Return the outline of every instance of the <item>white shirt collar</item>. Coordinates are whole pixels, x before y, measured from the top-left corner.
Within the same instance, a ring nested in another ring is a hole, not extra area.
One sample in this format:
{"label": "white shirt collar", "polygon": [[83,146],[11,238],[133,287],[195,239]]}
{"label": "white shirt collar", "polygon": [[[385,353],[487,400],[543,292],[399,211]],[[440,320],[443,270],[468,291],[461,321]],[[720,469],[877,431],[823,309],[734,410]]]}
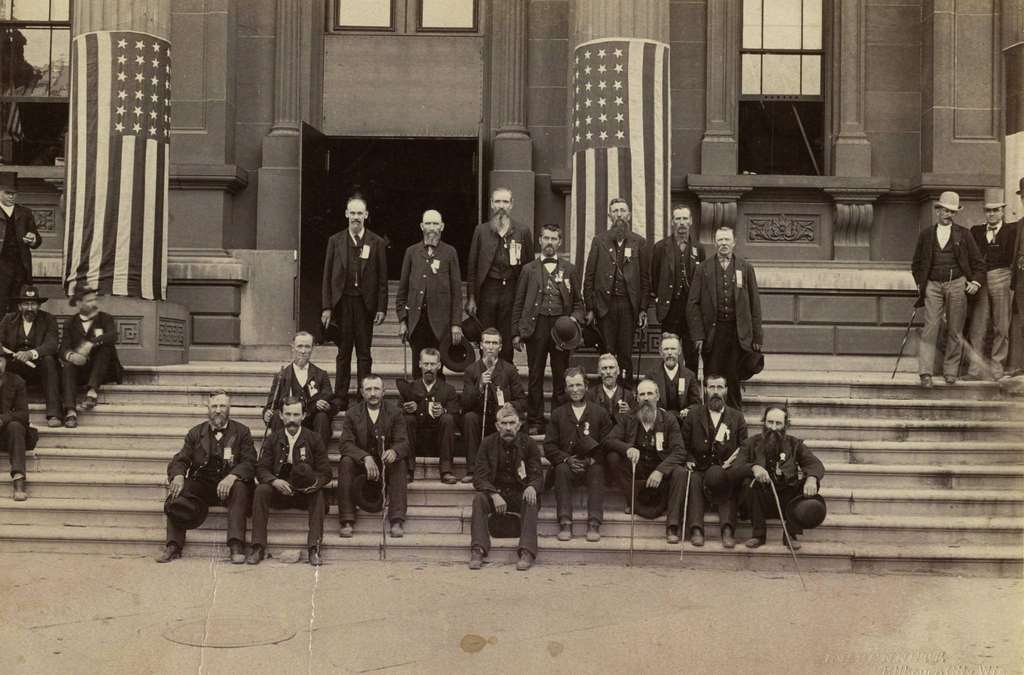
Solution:
{"label": "white shirt collar", "polygon": [[367,407],[367,411],[368,415],[373,423],[376,423],[380,416],[381,408],[373,409]]}
{"label": "white shirt collar", "polygon": [[725,410],[717,412],[709,409],[709,413],[713,424],[717,425],[723,414]]}
{"label": "white shirt collar", "polygon": [[9,207],[0,204],[0,207],[9,218],[12,216],[14,207],[13,206]]}
{"label": "white shirt collar", "polygon": [[608,398],[610,399],[614,398],[615,394],[618,389],[618,385],[614,386],[610,389],[606,387],[602,383],[602,388]]}
{"label": "white shirt collar", "polygon": [[678,373],[679,369],[678,363],[674,368],[670,369],[666,366],[663,366],[666,373],[670,379],[675,379]]}
{"label": "white shirt collar", "polygon": [[586,409],[586,401],[584,400],[578,404],[570,402],[573,412],[577,419],[577,420],[581,419]]}

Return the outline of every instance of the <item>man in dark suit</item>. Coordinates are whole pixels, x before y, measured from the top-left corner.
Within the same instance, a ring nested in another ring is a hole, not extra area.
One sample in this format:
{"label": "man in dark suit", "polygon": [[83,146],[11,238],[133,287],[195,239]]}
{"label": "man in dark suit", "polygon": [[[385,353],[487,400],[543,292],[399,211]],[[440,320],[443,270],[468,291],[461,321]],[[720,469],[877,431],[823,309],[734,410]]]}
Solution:
{"label": "man in dark suit", "polygon": [[19,375],[27,382],[40,384],[46,402],[46,414],[48,427],[60,427],[63,423],[61,411],[60,368],[58,361],[58,327],[55,317],[39,307],[46,301],[35,286],[27,285],[14,299],[18,304],[19,310],[6,315],[0,323],[0,342],[5,356],[9,361],[8,370]]}
{"label": "man in dark suit", "polygon": [[325,326],[332,321],[338,326],[340,336],[336,364],[336,386],[340,409],[347,409],[352,351],[355,346],[357,365],[357,383],[372,371],[372,356],[371,347],[373,326],[383,323],[387,311],[388,279],[385,239],[364,227],[369,214],[366,201],[357,195],[348,199],[345,212],[349,227],[332,235],[327,244],[322,287],[322,307],[321,322]]}
{"label": "man in dark suit", "polygon": [[[317,567],[322,563],[320,551],[326,507],[326,496],[323,489],[333,478],[327,451],[319,435],[301,426],[304,415],[302,399],[296,397],[285,399],[281,414],[283,427],[272,433],[266,440],[261,450],[256,470],[258,484],[253,501],[253,549],[246,560],[247,564],[257,564],[264,558],[268,540],[267,529],[271,507],[281,509],[293,508],[308,511],[307,547],[309,564]],[[309,473],[314,477],[310,486],[300,483],[297,476]],[[300,472],[300,468],[309,470]]]}
{"label": "man in dark suit", "polygon": [[[440,480],[446,484],[455,484],[457,480],[453,472],[453,455],[456,418],[460,412],[460,397],[455,388],[447,382],[439,379],[438,375],[441,368],[440,353],[435,348],[425,348],[420,355],[421,378],[410,383],[404,392],[400,390],[409,450],[408,471],[411,475],[416,456],[424,450],[434,450],[439,458]],[[471,472],[471,468],[467,466],[467,472]]]}
{"label": "man in dark suit", "polygon": [[362,401],[347,412],[344,420],[341,442],[342,455],[339,466],[338,497],[340,536],[346,539],[353,536],[356,515],[352,494],[352,485],[356,476],[365,473],[369,481],[385,480],[389,504],[387,516],[391,526],[390,533],[392,537],[403,537],[407,506],[407,464],[409,449],[403,414],[392,404],[383,400],[383,381],[379,376],[371,374],[364,379],[362,385]]}
{"label": "man in dark suit", "polygon": [[911,268],[925,311],[924,327],[921,334],[918,358],[919,377],[923,387],[931,388],[936,344],[942,316],[946,317],[946,343],[943,365],[944,380],[948,384],[954,384],[958,378],[963,350],[962,334],[966,318],[968,295],[974,296],[982,287],[986,274],[985,261],[969,231],[957,225],[952,218],[961,208],[957,192],[942,192],[935,205],[936,225],[921,232],[918,237]]}
{"label": "man in dark suit", "polygon": [[116,349],[118,334],[113,317],[99,309],[98,294],[94,289],[84,287],[77,290],[70,300],[71,307],[77,307],[78,312],[65,320],[59,350],[62,366],[62,402],[65,415],[64,424],[70,429],[78,426],[76,401],[77,387],[84,382],[88,385],[82,408],[89,411],[96,406],[101,385],[108,382],[121,382],[123,371]]}
{"label": "man in dark suit", "polygon": [[467,473],[461,482],[466,483],[473,481],[477,450],[483,437],[495,432],[496,412],[507,403],[512,405],[521,415],[526,416],[527,398],[517,369],[512,363],[500,359],[501,337],[497,329],[490,328],[483,331],[481,341],[481,358],[464,371],[461,395],[461,407],[463,411],[463,439],[466,449]]}
{"label": "man in dark suit", "polygon": [[[305,414],[302,422],[303,426],[319,434],[325,447],[329,447],[332,436],[332,421],[337,412],[337,404],[328,373],[310,361],[314,350],[313,337],[310,333],[302,331],[293,336],[292,345],[293,361],[275,374],[263,412],[263,421],[275,431],[279,430],[283,425],[280,415],[285,400],[295,396],[302,400]],[[337,397],[343,400],[347,397],[347,392],[339,392]]]}
{"label": "man in dark suit", "polygon": [[[208,420],[195,426],[186,434],[183,445],[170,461],[167,468],[168,486],[168,502],[185,495],[198,499],[208,505],[225,505],[228,510],[227,544],[230,550],[232,564],[245,563],[245,538],[246,520],[252,496],[252,485],[257,457],[250,431],[247,426],[230,419],[230,398],[225,391],[217,391],[210,394],[208,401]],[[156,562],[165,563],[180,557],[185,543],[186,528],[168,510],[166,546]]]}
{"label": "man in dark suit", "polygon": [[591,387],[587,395],[588,399],[603,407],[610,415],[614,423],[620,422],[623,416],[631,412],[635,404],[635,397],[633,391],[623,386],[619,381],[620,370],[616,356],[610,353],[600,355],[598,363],[600,382]]}
{"label": "man in dark suit", "polygon": [[690,334],[704,361],[705,372],[713,372],[725,375],[728,385],[728,406],[742,410],[742,393],[738,373],[738,365],[745,353],[761,351],[763,344],[760,297],[753,265],[734,254],[735,240],[732,228],[724,226],[717,229],[715,235],[717,256],[698,267],[688,296],[687,317]]}
{"label": "man in dark suit", "polygon": [[0,171],[0,315],[7,313],[11,306],[12,297],[24,284],[31,284],[33,275],[31,250],[39,247],[42,242],[31,209],[16,204],[17,190],[17,173],[8,171]]}
{"label": "man in dark suit", "polygon": [[650,253],[646,240],[630,230],[630,208],[624,199],[616,198],[609,203],[609,229],[593,238],[587,259],[584,280],[584,299],[587,309],[586,321],[591,324],[596,319],[607,349],[617,356],[624,383],[632,377],[630,353],[633,345],[635,327],[646,327],[647,319],[646,312],[650,298]]}
{"label": "man in dark suit", "polygon": [[662,333],[659,350],[662,360],[660,366],[649,376],[658,386],[661,397],[660,403],[663,408],[676,415],[680,421],[687,415],[689,406],[701,403],[701,392],[695,374],[680,363],[681,339],[673,333]]}
{"label": "man in dark suit", "polygon": [[7,451],[10,462],[14,501],[26,501],[28,497],[25,485],[27,476],[26,469],[26,457],[29,423],[29,413],[27,395],[24,380],[16,374],[7,372],[8,359],[0,358],[0,433],[1,447]]}
{"label": "man in dark suit", "polygon": [[655,243],[653,247],[651,266],[652,299],[655,304],[657,317],[663,333],[674,333],[680,337],[684,365],[694,373],[698,368],[698,352],[687,327],[686,310],[688,294],[696,271],[705,258],[705,252],[692,231],[692,217],[689,207],[677,204],[672,211],[673,234]]}
{"label": "man in dark suit", "polygon": [[514,328],[508,309],[514,304],[516,287],[522,266],[534,260],[533,226],[510,219],[513,200],[512,191],[505,187],[497,187],[491,193],[491,219],[477,226],[474,231],[470,247],[467,270],[467,314],[476,316],[483,328],[496,327],[502,337],[501,359],[511,363],[513,359],[513,343]]}
{"label": "man in dark suit", "polygon": [[462,305],[462,284],[457,252],[451,245],[441,241],[444,224],[440,213],[434,209],[424,212],[421,224],[423,242],[412,245],[405,252],[396,302],[401,335],[409,340],[413,356],[413,378],[420,377],[419,359],[421,350],[428,347],[437,348],[442,338],[449,332],[452,344],[459,344],[463,337],[461,327]]}
{"label": "man in dark suit", "polygon": [[537,523],[540,493],[543,489],[542,454],[536,442],[521,430],[522,422],[515,408],[507,404],[499,409],[496,416],[497,431],[483,440],[476,460],[474,487],[477,491],[472,507],[470,569],[479,569],[490,550],[490,538],[487,521],[491,513],[503,514],[507,511],[520,514],[520,530],[517,570],[524,571],[530,568],[537,555]]}
{"label": "man in dark suit", "polygon": [[586,400],[586,379],[582,368],[574,367],[566,370],[565,383],[569,401],[553,411],[547,426],[544,442],[544,452],[552,468],[560,530],[557,537],[561,541],[572,540],[572,489],[574,485],[585,484],[587,488],[588,527],[586,537],[589,542],[600,541],[599,529],[603,521],[605,490],[602,450],[602,443],[613,427],[612,419],[601,405]]}
{"label": "man in dark suit", "polygon": [[558,317],[569,316],[578,324],[585,320],[580,281],[575,267],[571,262],[559,260],[557,254],[561,241],[561,229],[555,224],[545,224],[542,228],[540,238],[541,259],[528,262],[519,278],[512,314],[513,340],[516,350],[525,341],[529,367],[528,400],[528,420],[531,433],[538,433],[544,424],[544,382],[546,366],[550,357],[553,382],[552,407],[560,406],[565,400],[564,375],[572,353],[558,347],[552,336],[552,330]]}

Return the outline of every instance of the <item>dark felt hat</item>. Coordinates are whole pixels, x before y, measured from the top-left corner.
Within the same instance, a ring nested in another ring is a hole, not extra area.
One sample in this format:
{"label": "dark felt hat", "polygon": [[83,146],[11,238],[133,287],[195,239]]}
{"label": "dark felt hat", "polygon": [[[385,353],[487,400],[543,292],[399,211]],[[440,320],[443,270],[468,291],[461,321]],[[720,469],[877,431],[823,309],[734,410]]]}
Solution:
{"label": "dark felt hat", "polygon": [[765,363],[764,354],[759,351],[744,351],[737,365],[737,378],[742,381],[748,380],[754,375],[760,373],[764,368]]}
{"label": "dark felt hat", "polygon": [[177,526],[187,530],[199,527],[205,520],[208,514],[208,506],[205,501],[195,494],[184,490],[175,498],[168,497],[164,506],[164,511],[167,517]]}
{"label": "dark felt hat", "polygon": [[506,511],[504,514],[491,513],[488,518],[488,531],[491,537],[499,539],[519,538],[521,531],[521,517],[519,513]]}
{"label": "dark felt hat", "polygon": [[484,328],[476,316],[468,315],[461,324],[461,328],[465,339],[478,344],[482,338],[482,333]]}
{"label": "dark felt hat", "polygon": [[319,324],[319,334],[316,341],[317,344],[324,344],[332,342],[336,344],[340,341],[340,330],[337,324],[332,320],[325,325],[322,323]]}
{"label": "dark felt hat", "polygon": [[321,476],[317,474],[311,465],[307,462],[297,462],[292,468],[288,481],[294,491],[301,492],[312,492],[322,487],[323,481]]}
{"label": "dark felt hat", "polygon": [[47,298],[41,295],[38,288],[34,285],[29,284],[22,287],[19,294],[12,299],[17,302],[22,302],[32,300],[42,303],[46,302]]}
{"label": "dark felt hat", "polygon": [[725,469],[718,465],[712,465],[705,470],[703,476],[703,483],[705,488],[710,491],[716,491],[728,487],[729,483],[726,477]]}
{"label": "dark felt hat", "polygon": [[566,316],[561,316],[555,322],[551,329],[550,336],[559,350],[564,351],[570,351],[574,350],[581,344],[583,339],[582,332],[578,323],[570,317]]}
{"label": "dark felt hat", "polygon": [[380,478],[376,481],[369,481],[367,474],[359,474],[353,479],[352,488],[352,499],[354,504],[362,511],[369,513],[380,513],[383,508],[383,497],[381,480]]}
{"label": "dark felt hat", "polygon": [[98,293],[97,290],[88,286],[84,286],[76,289],[69,299],[69,303],[71,307],[76,307],[80,300],[89,294]]}
{"label": "dark felt hat", "polygon": [[8,171],[0,171],[0,190],[14,191],[15,193],[18,189],[18,176],[16,172]]}
{"label": "dark felt hat", "polygon": [[818,526],[824,521],[827,513],[826,503],[823,497],[816,495],[809,497],[798,495],[789,501],[786,506],[787,519],[799,524],[802,529],[810,529]]}
{"label": "dark felt hat", "polygon": [[656,519],[665,513],[665,502],[662,498],[661,492],[661,488],[651,488],[646,486],[646,480],[637,480],[635,486],[636,495],[635,508],[635,514],[648,519]]}
{"label": "dark felt hat", "polygon": [[577,446],[583,451],[589,453],[599,446],[599,442],[589,435],[581,435]]}
{"label": "dark felt hat", "polygon": [[476,361],[476,352],[468,339],[462,339],[458,345],[452,344],[450,331],[446,330],[439,344],[439,350],[441,357],[442,364],[451,371],[458,372],[462,372]]}
{"label": "dark felt hat", "polygon": [[413,400],[412,390],[414,383],[404,378],[395,378],[395,384],[402,402],[407,402]]}
{"label": "dark felt hat", "polygon": [[605,353],[605,343],[602,335],[596,327],[590,324],[582,326],[582,346],[594,349],[600,353]]}

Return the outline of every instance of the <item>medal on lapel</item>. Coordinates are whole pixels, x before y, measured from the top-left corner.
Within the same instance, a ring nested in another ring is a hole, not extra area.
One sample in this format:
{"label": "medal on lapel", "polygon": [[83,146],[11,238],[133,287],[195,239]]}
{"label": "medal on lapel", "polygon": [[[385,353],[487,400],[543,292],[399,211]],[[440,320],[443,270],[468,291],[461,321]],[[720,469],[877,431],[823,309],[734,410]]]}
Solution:
{"label": "medal on lapel", "polygon": [[370,251],[370,245],[364,243],[360,252],[360,259],[365,260],[369,259]]}
{"label": "medal on lapel", "polygon": [[517,474],[521,480],[526,480],[527,474],[524,460],[520,460],[517,470]]}
{"label": "medal on lapel", "polygon": [[434,257],[431,261],[430,266],[433,273],[436,274],[438,273],[440,265],[440,260]]}
{"label": "medal on lapel", "polygon": [[590,432],[590,425],[589,421],[585,422],[584,423],[583,434],[589,436]]}
{"label": "medal on lapel", "polygon": [[318,392],[318,388],[315,382],[311,378],[307,383],[307,389],[309,393],[310,397],[315,397]]}
{"label": "medal on lapel", "polygon": [[632,254],[632,250],[631,247],[625,247],[624,250],[624,258],[626,261],[630,260]]}
{"label": "medal on lapel", "polygon": [[722,442],[726,442],[730,437],[730,431],[727,425],[723,424],[720,425],[717,435],[716,433],[715,441]]}
{"label": "medal on lapel", "polygon": [[664,444],[664,432],[658,430],[655,434],[655,446],[657,451],[660,452],[663,450]]}

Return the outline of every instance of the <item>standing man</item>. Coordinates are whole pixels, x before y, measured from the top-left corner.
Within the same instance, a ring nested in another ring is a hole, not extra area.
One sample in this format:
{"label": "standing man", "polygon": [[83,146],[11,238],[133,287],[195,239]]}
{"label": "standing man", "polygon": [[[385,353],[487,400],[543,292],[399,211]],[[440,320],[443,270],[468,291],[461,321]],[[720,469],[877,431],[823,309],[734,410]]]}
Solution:
{"label": "standing man", "polygon": [[60,373],[58,359],[59,340],[57,323],[55,317],[39,307],[47,300],[34,285],[26,285],[14,299],[18,304],[18,311],[7,314],[0,323],[0,347],[9,361],[8,370],[21,376],[25,381],[39,384],[45,397],[47,424],[51,427],[62,427],[61,406]]}
{"label": "standing man", "polygon": [[705,251],[692,232],[692,218],[690,208],[677,204],[672,211],[673,234],[653,244],[651,282],[657,317],[663,333],[674,333],[680,337],[683,361],[687,369],[694,372],[698,371],[698,353],[687,326],[686,309],[688,294],[696,271],[705,258]]}
{"label": "standing man", "polygon": [[[300,331],[292,338],[292,362],[275,374],[263,412],[263,421],[275,431],[284,426],[280,416],[285,401],[293,397],[299,398],[303,403],[304,416],[302,422],[303,426],[316,432],[321,438],[325,447],[329,447],[332,436],[332,421],[337,412],[336,402],[328,373],[311,362],[311,357],[314,350],[313,337],[309,332]],[[339,392],[338,397],[343,400],[347,398],[347,392]]]}
{"label": "standing man", "polygon": [[26,501],[28,497],[25,485],[27,476],[26,469],[26,454],[28,441],[29,417],[28,399],[24,380],[16,374],[7,372],[8,359],[0,358],[0,433],[1,447],[7,451],[9,459],[14,501]]}
{"label": "standing man", "polygon": [[348,221],[348,228],[332,235],[328,242],[323,276],[321,322],[325,328],[332,320],[338,327],[340,336],[336,364],[336,383],[338,404],[341,410],[347,409],[352,351],[355,346],[357,365],[357,384],[372,370],[371,346],[373,325],[380,325],[384,320],[387,307],[388,285],[387,281],[386,242],[380,236],[364,227],[369,214],[366,202],[362,197],[352,195],[347,202],[345,215]]}
{"label": "standing man", "polygon": [[423,242],[411,245],[405,252],[396,302],[399,321],[399,334],[410,342],[413,358],[413,378],[420,378],[419,358],[422,350],[428,347],[437,348],[442,338],[449,333],[452,344],[459,344],[463,336],[461,328],[462,302],[462,283],[457,253],[451,245],[440,240],[444,225],[440,212],[427,209],[422,218]]}
{"label": "standing man", "polygon": [[614,423],[620,423],[623,416],[630,413],[635,403],[635,396],[632,390],[625,387],[619,382],[620,369],[615,355],[610,353],[606,353],[599,356],[598,367],[601,381],[591,387],[587,395],[588,399],[603,407],[610,415]]}
{"label": "standing man", "polygon": [[0,171],[0,315],[6,314],[10,308],[12,296],[25,284],[31,284],[33,275],[31,250],[39,247],[42,242],[31,209],[16,204],[18,188],[17,173],[8,171]]}
{"label": "standing man", "polygon": [[438,378],[441,367],[440,353],[435,348],[425,348],[420,355],[421,378],[409,383],[405,390],[399,389],[409,447],[408,470],[412,474],[416,456],[426,450],[433,449],[439,458],[440,480],[446,484],[455,484],[457,480],[453,472],[453,459],[455,420],[460,411],[459,394],[451,384]]}
{"label": "standing man", "polygon": [[923,302],[925,309],[925,322],[921,337],[918,359],[920,381],[923,387],[931,389],[936,346],[941,318],[945,313],[947,324],[946,345],[942,368],[946,384],[954,384],[958,377],[963,349],[962,336],[967,310],[966,295],[974,295],[981,289],[986,273],[985,262],[974,239],[967,230],[954,224],[953,215],[961,210],[958,193],[948,191],[942,193],[935,205],[936,225],[919,233],[912,263],[912,273],[919,290],[919,302]]}
{"label": "standing man", "polygon": [[745,353],[760,352],[763,346],[763,335],[759,292],[753,265],[734,254],[735,240],[733,229],[724,225],[715,231],[717,254],[715,259],[700,266],[694,277],[687,304],[687,319],[691,337],[704,360],[705,372],[714,372],[724,375],[728,384],[728,406],[742,410],[742,393],[739,381],[738,366]]}
{"label": "standing man", "polygon": [[[1010,361],[1011,369],[1024,368],[1024,219],[1016,221],[1018,234],[1015,247],[1015,261],[1012,267],[1011,287],[1013,290],[1015,310],[1012,314],[1011,325],[1011,356]],[[1024,175],[1019,180],[1019,186],[1016,192],[1018,199],[1024,202]]]}
{"label": "standing man", "polygon": [[647,309],[650,298],[650,255],[646,240],[630,230],[630,206],[623,198],[613,198],[609,205],[609,229],[593,238],[586,264],[584,283],[584,299],[587,309],[586,319],[589,324],[596,320],[608,350],[616,355],[624,382],[628,382],[632,375],[630,354],[633,344],[635,327],[645,328],[647,323]]}
{"label": "standing man", "polygon": [[62,402],[65,415],[64,424],[70,429],[78,426],[76,401],[77,387],[84,382],[88,385],[82,407],[85,411],[93,409],[97,403],[100,386],[108,382],[121,382],[123,370],[116,349],[118,334],[113,317],[99,309],[98,294],[95,290],[85,287],[77,290],[70,300],[70,305],[79,311],[65,320],[59,350],[62,366]]}
{"label": "standing man", "polygon": [[551,371],[553,380],[552,408],[562,404],[565,397],[564,376],[572,352],[559,348],[551,332],[560,317],[569,316],[578,326],[585,318],[580,282],[575,266],[570,262],[560,260],[557,255],[561,240],[561,229],[555,224],[544,224],[540,237],[541,258],[528,263],[519,278],[512,315],[513,341],[517,350],[525,340],[529,366],[528,403],[530,433],[539,433],[544,424],[544,384],[546,365],[550,356]]}
{"label": "standing man", "polygon": [[477,226],[472,237],[468,261],[466,313],[477,318],[483,328],[496,327],[502,338],[501,358],[509,363],[513,362],[513,324],[509,310],[515,300],[515,293],[522,266],[534,260],[533,226],[511,220],[513,197],[510,188],[499,187],[492,190],[491,201],[492,219]]}
{"label": "standing man", "polygon": [[[985,281],[975,298],[970,324],[969,379],[980,379],[986,375],[995,380],[1001,379],[1004,373],[1009,352],[1010,323],[1012,307],[1011,280],[1015,259],[1018,223],[1004,223],[1005,200],[1003,188],[985,189],[984,208],[987,223],[971,227],[971,233],[984,261]],[[985,339],[990,327],[993,335],[990,360],[985,358]]]}
{"label": "standing man", "polygon": [[680,423],[687,414],[690,406],[701,403],[701,392],[695,374],[680,363],[680,354],[681,340],[675,333],[662,333],[659,350],[662,360],[662,364],[651,377],[662,392],[662,407],[677,416]]}

